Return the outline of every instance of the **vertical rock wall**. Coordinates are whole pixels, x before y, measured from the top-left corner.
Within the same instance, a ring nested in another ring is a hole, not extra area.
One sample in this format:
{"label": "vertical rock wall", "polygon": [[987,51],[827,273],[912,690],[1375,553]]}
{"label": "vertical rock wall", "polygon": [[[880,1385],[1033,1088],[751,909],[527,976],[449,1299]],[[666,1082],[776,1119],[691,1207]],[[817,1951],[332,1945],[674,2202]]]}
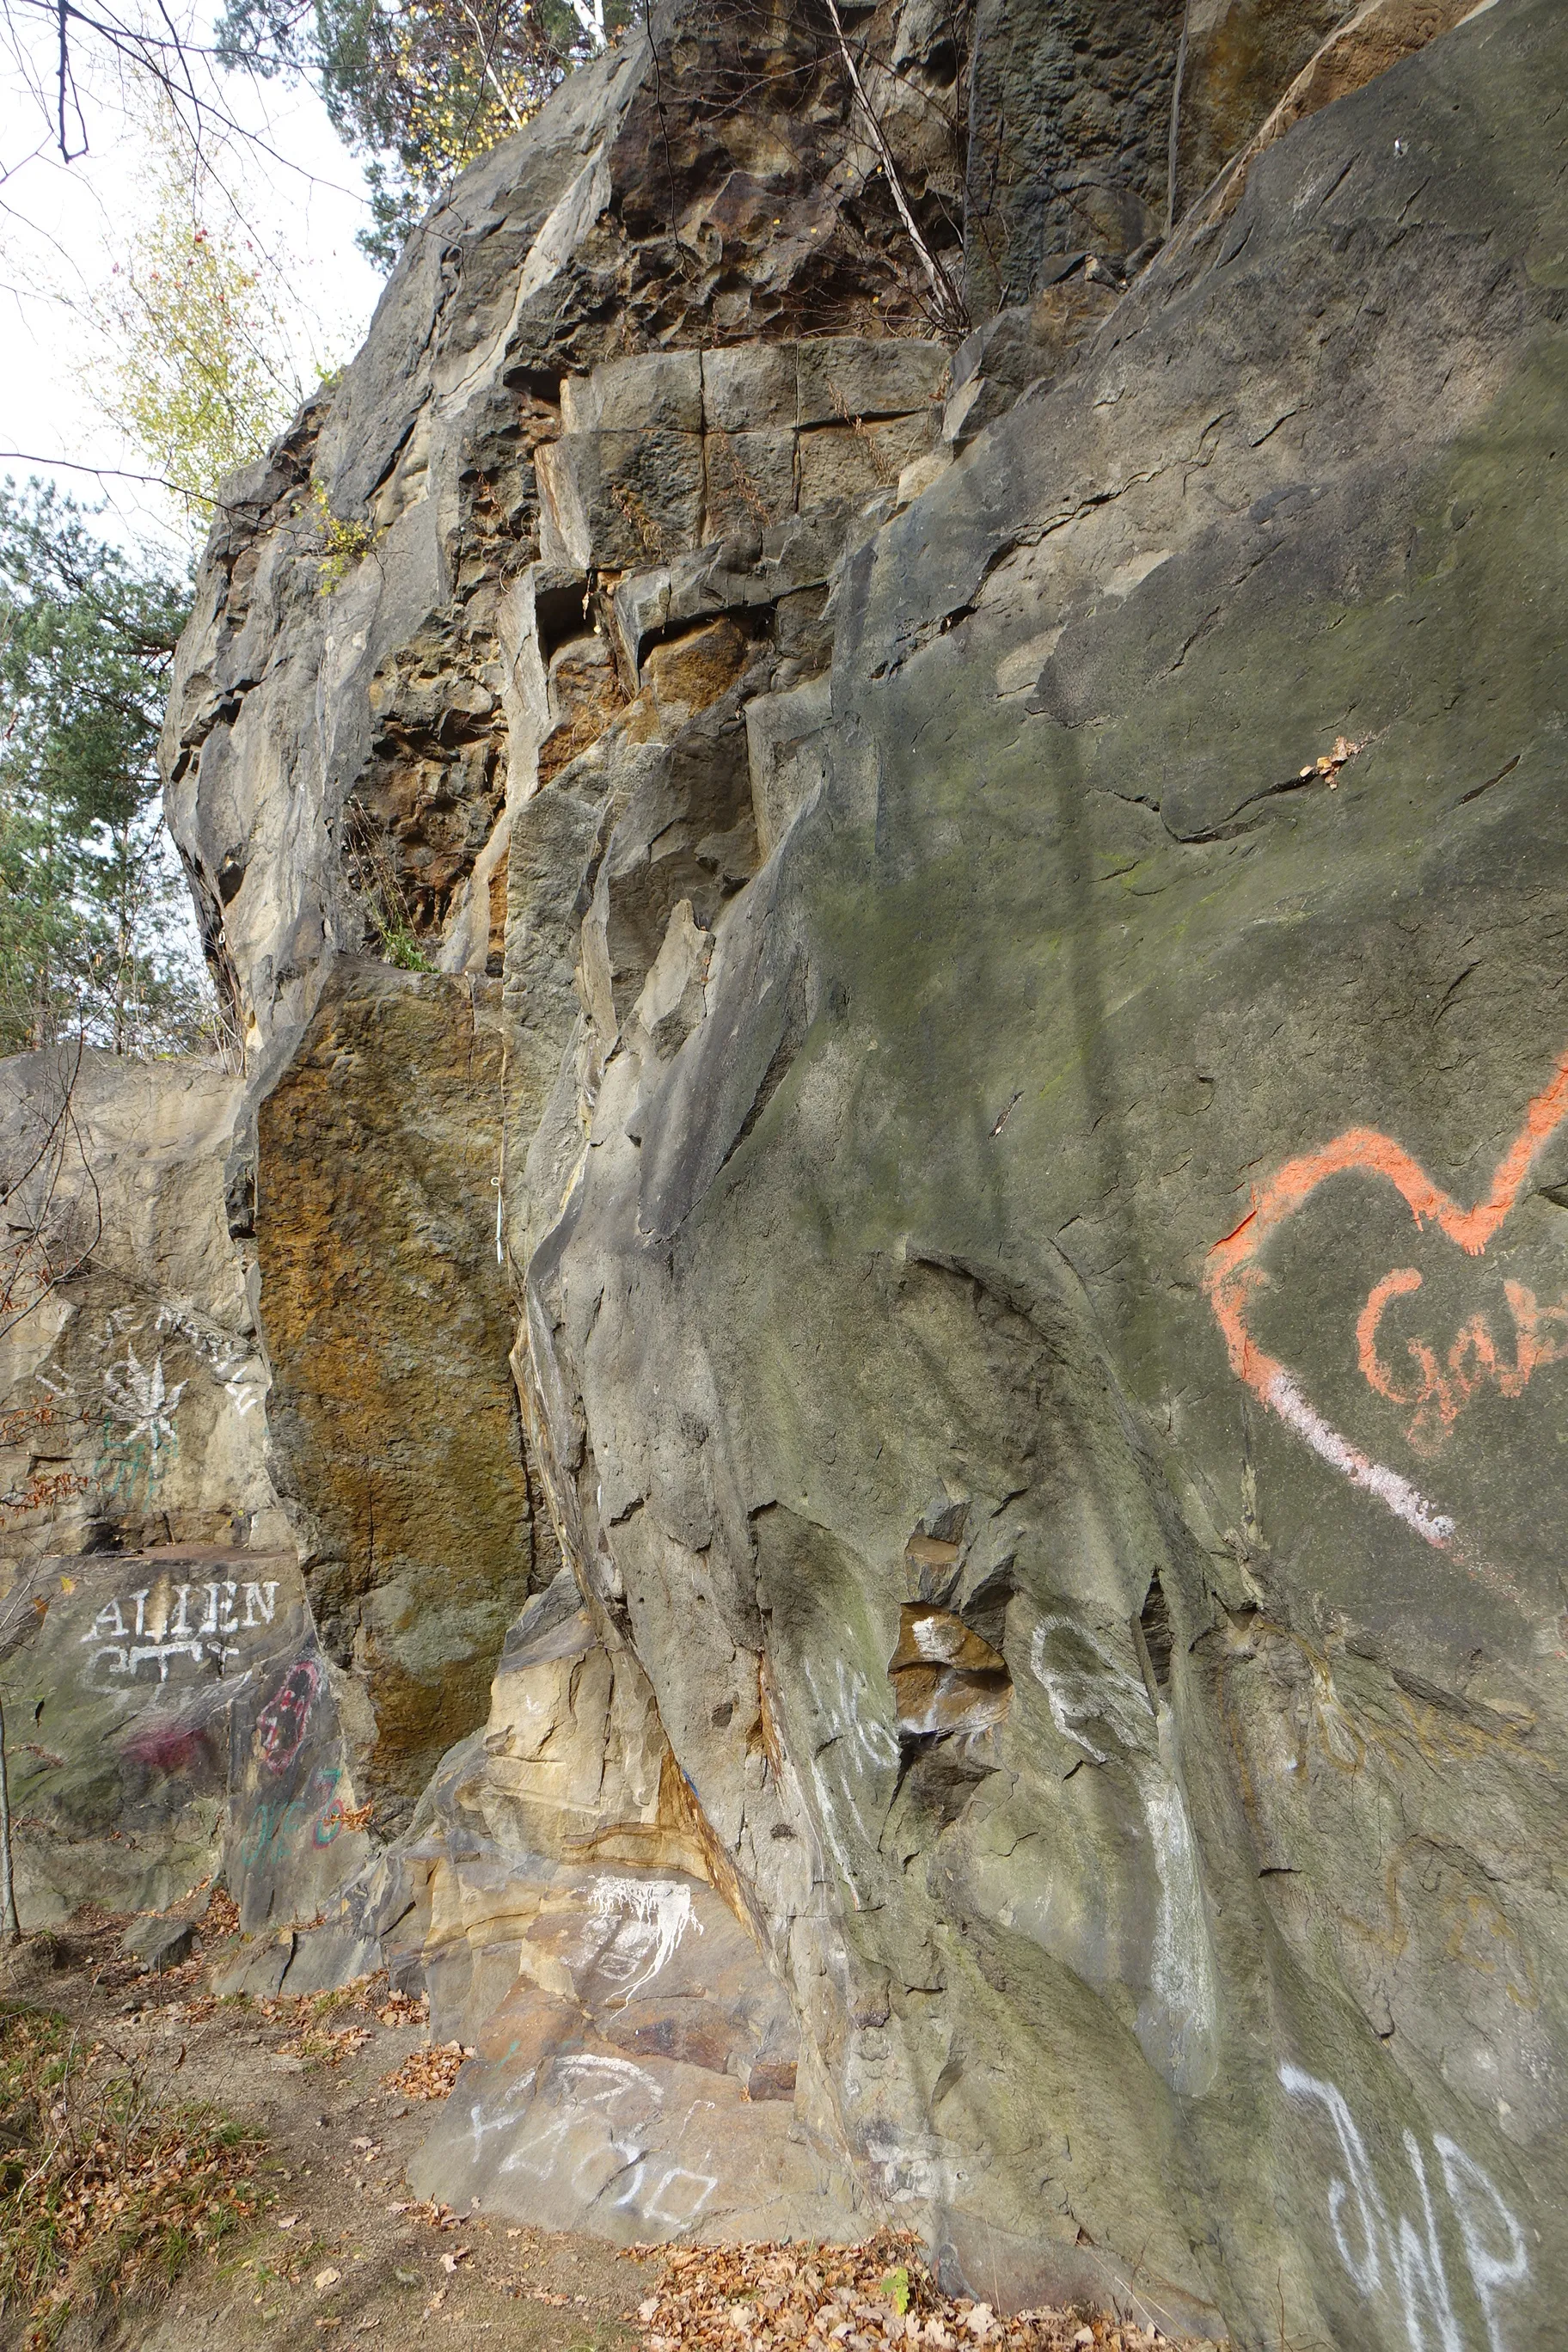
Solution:
{"label": "vertical rock wall", "polygon": [[[922,231],[969,290],[974,331],[949,350],[835,50],[815,12],[658,13],[466,179],[413,241],[346,381],[232,491],[182,655],[167,744],[170,812],[247,1038],[247,1076],[196,1155],[266,1350],[268,1498],[303,1563],[289,1633],[223,1704],[230,1756],[170,1810],[244,1882],[250,1981],[306,1986],[385,1963],[478,2051],[422,2160],[422,2187],[614,2236],[920,2226],[956,2282],[1016,2301],[1084,2294],[1244,2344],[1546,2346],[1557,2305],[1562,1980],[1552,1864],[1563,1762],[1552,1412],[1561,1344],[1555,565],[1563,315],[1554,125],[1568,56],[1547,0],[1377,0],[1364,8],[979,6],[960,25],[910,2],[850,21]],[[26,1654],[52,1691],[72,1637],[53,1601]]]}
{"label": "vertical rock wall", "polygon": [[456,983],[346,958],[334,966],[300,1048],[258,1110],[257,1253],[274,1376],[268,1423],[280,1485],[296,1506],[311,1603],[326,1651],[363,1684],[374,1722],[374,1745],[364,1764],[385,1824],[411,1807],[447,1745],[482,1721],[504,1632],[533,1587],[549,1582],[559,1562],[543,1515],[536,1527],[508,1356],[513,1333],[497,1244],[502,1108],[499,987],[479,978]]}

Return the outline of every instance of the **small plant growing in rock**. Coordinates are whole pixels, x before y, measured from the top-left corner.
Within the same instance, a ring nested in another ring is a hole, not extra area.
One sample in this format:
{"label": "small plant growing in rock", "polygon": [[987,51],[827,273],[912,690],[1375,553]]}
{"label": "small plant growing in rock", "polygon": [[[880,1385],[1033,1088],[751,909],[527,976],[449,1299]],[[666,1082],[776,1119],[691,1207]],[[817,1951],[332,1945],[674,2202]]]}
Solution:
{"label": "small plant growing in rock", "polygon": [[431,973],[436,968],[423,951],[395,868],[366,808],[357,800],[350,803],[345,814],[345,842],[351,863],[351,877],[357,886],[361,910],[375,939],[383,959],[400,969]]}
{"label": "small plant growing in rock", "polygon": [[326,597],[333,593],[352,571],[372,552],[383,534],[367,522],[340,516],[332,510],[324,485],[313,484],[310,498],[321,535],[325,551],[318,558],[318,593]]}
{"label": "small plant growing in rock", "polygon": [[848,425],[865,445],[878,484],[885,488],[897,482],[899,468],[891,463],[861,416],[851,414],[841,389],[836,381],[829,376],[827,383],[829,396],[836,412],[843,423]]}
{"label": "small plant growing in rock", "polygon": [[726,459],[733,488],[762,530],[770,529],[774,519],[762,490],[742,461],[729,435],[721,430],[716,430],[709,436],[710,442]]}
{"label": "small plant growing in rock", "polygon": [[636,489],[626,485],[617,483],[612,486],[611,496],[622,513],[637,532],[646,553],[656,562],[663,560],[667,551],[664,533]]}
{"label": "small plant growing in rock", "polygon": [[437,969],[425,955],[414,932],[405,923],[382,918],[378,910],[372,908],[372,919],[375,926],[384,959],[396,968],[429,973]]}

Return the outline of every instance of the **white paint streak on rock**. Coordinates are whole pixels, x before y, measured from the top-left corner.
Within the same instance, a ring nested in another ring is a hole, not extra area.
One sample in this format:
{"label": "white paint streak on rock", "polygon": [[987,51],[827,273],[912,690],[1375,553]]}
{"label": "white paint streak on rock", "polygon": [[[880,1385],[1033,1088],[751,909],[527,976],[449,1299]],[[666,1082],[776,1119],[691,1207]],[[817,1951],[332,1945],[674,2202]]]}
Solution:
{"label": "white paint streak on rock", "polygon": [[633,1923],[645,1932],[634,1937],[639,1958],[647,1954],[647,1963],[619,1994],[622,2006],[662,1970],[689,1927],[701,1934],[701,1922],[695,1916],[689,1886],[675,1881],[647,1881],[618,1877],[604,1877],[593,1890],[593,1911],[596,1918]]}

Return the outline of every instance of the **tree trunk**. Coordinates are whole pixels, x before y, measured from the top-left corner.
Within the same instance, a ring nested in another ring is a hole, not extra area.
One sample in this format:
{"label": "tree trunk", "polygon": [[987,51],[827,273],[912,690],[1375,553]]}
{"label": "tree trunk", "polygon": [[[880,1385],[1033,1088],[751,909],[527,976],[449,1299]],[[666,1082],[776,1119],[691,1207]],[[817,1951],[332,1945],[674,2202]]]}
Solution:
{"label": "tree trunk", "polygon": [[0,1706],[0,1942],[14,1944],[22,1940],[14,1891],[11,1822],[3,1706]]}

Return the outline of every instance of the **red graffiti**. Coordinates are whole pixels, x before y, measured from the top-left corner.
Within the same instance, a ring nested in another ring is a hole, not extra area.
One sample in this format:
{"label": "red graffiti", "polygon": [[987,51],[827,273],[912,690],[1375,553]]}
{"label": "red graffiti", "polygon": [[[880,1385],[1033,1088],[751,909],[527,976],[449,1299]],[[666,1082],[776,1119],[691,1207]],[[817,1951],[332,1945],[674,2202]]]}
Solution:
{"label": "red graffiti", "polygon": [[[1249,1214],[1209,1251],[1204,1285],[1235,1373],[1328,1463],[1355,1486],[1375,1495],[1428,1544],[1457,1553],[1500,1589],[1512,1591],[1506,1580],[1469,1556],[1453,1520],[1394,1469],[1372,1459],[1322,1418],[1288,1367],[1260,1348],[1248,1327],[1252,1302],[1268,1277],[1259,1260],[1265,1243],[1334,1175],[1356,1173],[1384,1178],[1403,1196],[1418,1228],[1433,1224],[1467,1254],[1480,1255],[1521,1196],[1534,1156],[1568,1118],[1568,1053],[1563,1055],[1547,1084],[1528,1104],[1520,1129],[1503,1151],[1484,1198],[1464,1209],[1436,1183],[1404,1148],[1382,1131],[1351,1128],[1321,1148],[1291,1160],[1256,1193]],[[1431,1372],[1417,1355],[1418,1385],[1394,1401],[1418,1406],[1415,1423],[1424,1440],[1453,1424],[1443,1416],[1488,1381],[1527,1380],[1538,1363],[1557,1360],[1561,1343],[1542,1333],[1565,1309],[1542,1308],[1521,1287],[1509,1297],[1519,1335],[1514,1364],[1501,1368],[1485,1318],[1474,1318],[1459,1335],[1442,1368],[1431,1349]],[[1357,1326],[1378,1373],[1394,1378],[1375,1350],[1377,1322],[1392,1297],[1409,1295],[1419,1279],[1405,1268],[1375,1289]]]}
{"label": "red graffiti", "polygon": [[186,1769],[206,1748],[206,1736],[204,1727],[153,1723],[135,1729],[121,1742],[121,1752],[126,1759],[147,1769],[169,1775]]}
{"label": "red graffiti", "polygon": [[1400,1405],[1417,1407],[1405,1434],[1415,1450],[1430,1458],[1442,1451],[1465,1405],[1489,1385],[1509,1399],[1521,1396],[1537,1368],[1568,1359],[1568,1300],[1543,1308],[1526,1286],[1506,1280],[1504,1291],[1514,1326],[1513,1360],[1501,1356],[1485,1315],[1474,1313],[1463,1326],[1440,1363],[1437,1350],[1427,1339],[1409,1338],[1403,1344],[1414,1371],[1402,1381],[1379,1351],[1379,1330],[1386,1307],[1396,1298],[1411,1296],[1422,1286],[1422,1276],[1409,1267],[1388,1274],[1373,1288],[1356,1325],[1358,1360],[1362,1372],[1376,1393]]}
{"label": "red graffiti", "polygon": [[270,1773],[279,1774],[293,1761],[303,1743],[310,1713],[321,1685],[321,1668],[312,1658],[298,1660],[258,1718],[257,1732],[262,1761]]}

